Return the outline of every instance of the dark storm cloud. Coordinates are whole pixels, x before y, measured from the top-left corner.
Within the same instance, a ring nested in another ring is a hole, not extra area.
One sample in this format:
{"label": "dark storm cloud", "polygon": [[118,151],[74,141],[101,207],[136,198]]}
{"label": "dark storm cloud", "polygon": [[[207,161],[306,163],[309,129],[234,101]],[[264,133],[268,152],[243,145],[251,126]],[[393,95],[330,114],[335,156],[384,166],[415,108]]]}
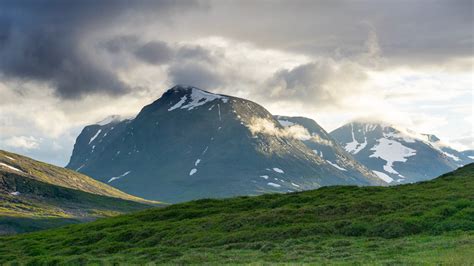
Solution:
{"label": "dark storm cloud", "polygon": [[[458,57],[471,56],[473,52],[473,0],[427,0],[413,1],[409,0],[389,1],[368,0],[352,1],[348,0],[320,1],[305,0],[287,1],[225,1],[217,0],[212,2],[212,14],[202,14],[192,21],[199,21],[200,34],[210,34],[228,37],[233,39],[253,42],[259,46],[293,51],[314,56],[326,55],[334,53],[346,57],[357,55],[364,51],[364,43],[370,30],[375,29],[384,55],[398,63],[438,63]],[[183,24],[189,23],[189,20],[181,20]]]}
{"label": "dark storm cloud", "polygon": [[[368,78],[363,66],[349,61],[343,62],[337,62],[331,59],[320,60],[298,66],[292,69],[283,69],[275,73],[266,83],[267,90],[260,92],[265,97],[275,100],[279,100],[300,101],[311,105],[326,106],[336,105],[347,96],[359,93],[363,93],[364,87],[362,85]],[[343,81],[344,86],[340,85],[339,80]]]}
{"label": "dark storm cloud", "polygon": [[172,61],[177,62],[184,62],[192,60],[202,62],[214,62],[216,59],[214,52],[202,47],[198,45],[185,45],[169,44],[163,41],[146,41],[140,40],[138,36],[132,35],[124,35],[116,37],[105,42],[102,46],[104,48],[109,52],[114,54],[125,53],[131,54],[139,60],[154,65],[161,65],[169,63]]}
{"label": "dark storm cloud", "polygon": [[102,44],[103,49],[104,48],[111,53],[118,54],[116,53],[124,52],[128,52],[136,50],[139,44],[139,39],[137,36],[131,35],[121,35],[123,36],[118,36],[106,41],[106,42]]}
{"label": "dark storm cloud", "polygon": [[135,51],[135,55],[142,60],[151,64],[161,64],[169,62],[173,56],[173,50],[166,43],[159,41],[152,41],[154,42],[149,42],[145,44],[139,48]]}
{"label": "dark storm cloud", "polygon": [[177,64],[170,66],[169,71],[169,77],[173,84],[177,84],[190,85],[211,90],[223,85],[225,79],[217,73],[212,68],[205,64],[189,62],[190,63]]}
{"label": "dark storm cloud", "polygon": [[16,32],[2,49],[1,54],[0,69],[5,76],[15,78],[36,80],[48,82],[56,88],[56,92],[60,97],[69,98],[73,98],[79,96],[84,93],[97,91],[112,94],[123,93],[127,91],[128,87],[116,77],[114,73],[106,67],[89,57],[90,55],[82,51],[77,45],[78,40],[59,29],[50,29],[48,30],[22,33]]}
{"label": "dark storm cloud", "polygon": [[[164,1],[89,1],[64,1],[56,0],[44,1],[4,1],[0,3],[0,59],[0,72],[5,78],[9,78],[42,81],[51,84],[55,89],[57,95],[64,98],[76,98],[88,93],[122,94],[130,90],[129,86],[121,81],[114,72],[102,62],[96,58],[92,47],[84,47],[84,41],[88,32],[100,29],[106,30],[108,25],[119,22],[122,15],[145,14],[152,12],[165,15],[166,13],[186,7],[194,7],[194,2]],[[165,54],[160,55],[155,45],[151,44],[139,51],[138,55],[154,62],[167,58]]]}
{"label": "dark storm cloud", "polygon": [[[97,55],[96,44],[103,41],[106,50],[119,56],[121,52],[128,53],[140,61],[153,65],[171,64],[171,80],[204,80],[191,73],[200,73],[211,79],[210,84],[218,84],[214,71],[202,68],[199,62],[212,66],[212,61],[221,59],[203,46],[176,45],[179,41],[191,42],[200,38],[215,36],[255,44],[257,48],[270,48],[306,54],[311,57],[328,56],[335,58],[356,57],[367,50],[365,44],[369,32],[375,31],[382,54],[392,65],[440,64],[453,59],[471,57],[473,52],[472,13],[473,4],[472,0],[420,0],[380,1],[376,0],[346,1],[341,0],[327,1],[298,0],[294,1],[234,1],[216,0],[188,1],[156,0],[142,1],[108,0],[100,1],[92,0],[74,1],[52,0],[5,0],[0,2],[0,73],[5,79],[36,80],[49,83],[55,88],[56,94],[64,98],[76,98],[89,93],[122,94],[130,91],[132,84],[127,84],[120,80],[115,70]],[[162,29],[168,33],[167,39],[156,40]],[[112,35],[117,33],[126,35],[116,38]]]}
{"label": "dark storm cloud", "polygon": [[176,56],[178,60],[194,60],[208,62],[212,62],[216,60],[215,55],[210,51],[200,46],[194,46],[188,45],[182,47],[177,51],[177,55]]}

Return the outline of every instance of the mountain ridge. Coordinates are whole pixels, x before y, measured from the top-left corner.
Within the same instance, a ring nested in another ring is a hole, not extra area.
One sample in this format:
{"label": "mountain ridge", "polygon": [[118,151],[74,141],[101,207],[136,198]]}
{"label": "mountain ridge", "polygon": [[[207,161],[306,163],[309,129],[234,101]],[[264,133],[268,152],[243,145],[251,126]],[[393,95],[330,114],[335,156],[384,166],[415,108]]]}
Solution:
{"label": "mountain ridge", "polygon": [[467,163],[474,161],[464,156],[465,160],[461,163],[456,161],[454,156],[449,153],[454,151],[453,149],[440,146],[438,138],[433,135],[425,134],[420,134],[413,131],[401,128],[385,122],[365,122],[354,121],[346,124],[334,130],[330,133],[344,148],[347,152],[351,153],[353,157],[380,176],[384,178],[392,184],[401,183],[408,183],[426,180],[433,178],[439,175],[453,170]]}
{"label": "mountain ridge", "polygon": [[93,125],[85,127],[77,139],[71,159],[67,167],[87,174],[129,193],[152,199],[158,198],[165,201],[172,202],[208,197],[226,197],[238,195],[253,195],[268,192],[285,192],[316,188],[324,185],[345,184],[360,184],[365,185],[380,184],[375,176],[368,178],[362,173],[348,174],[315,155],[308,147],[281,126],[265,108],[249,100],[225,95],[214,94],[191,86],[175,86],[167,91],[158,99],[143,108],[134,119],[106,125]]}

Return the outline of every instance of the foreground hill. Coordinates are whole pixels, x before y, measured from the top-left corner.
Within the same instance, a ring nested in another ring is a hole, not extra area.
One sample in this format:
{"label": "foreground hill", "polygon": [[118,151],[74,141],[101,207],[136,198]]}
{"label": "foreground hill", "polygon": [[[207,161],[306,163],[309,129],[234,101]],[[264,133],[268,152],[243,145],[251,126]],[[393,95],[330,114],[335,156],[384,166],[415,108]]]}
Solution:
{"label": "foreground hill", "polygon": [[86,176],[73,171],[36,161],[26,157],[0,150],[0,234],[8,234],[31,231],[59,226],[59,225],[93,220],[99,217],[110,216],[150,207],[151,202],[129,195]]}
{"label": "foreground hill", "polygon": [[470,158],[462,155],[462,159],[455,156],[449,147],[443,146],[435,136],[419,134],[409,130],[399,128],[389,124],[376,122],[352,122],[335,130],[330,133],[355,159],[371,170],[390,184],[409,183],[432,179],[440,175],[451,171],[469,162],[474,162]]}
{"label": "foreground hill", "polygon": [[74,225],[53,230],[0,238],[0,263],[15,262],[36,264],[45,263],[73,264],[128,263],[144,264],[148,262],[165,263],[200,263],[297,262],[362,264],[450,264],[459,265],[474,261],[474,169],[474,163],[431,181],[388,187],[326,187],[311,191],[217,200],[206,199],[102,220],[86,224]]}
{"label": "foreground hill", "polygon": [[381,185],[386,184],[369,171],[362,172],[357,169],[346,170],[338,168],[316,154],[299,139],[308,133],[284,128],[265,108],[251,101],[239,98],[211,93],[190,86],[175,86],[167,91],[156,101],[144,107],[134,119],[119,121],[113,119],[108,123],[101,123],[85,127],[78,137],[74,146],[74,150],[67,168],[79,171],[128,193],[149,199],[162,200],[166,202],[177,202],[208,197],[216,198],[277,192],[288,192],[312,189],[328,185],[346,184],[357,185]]}

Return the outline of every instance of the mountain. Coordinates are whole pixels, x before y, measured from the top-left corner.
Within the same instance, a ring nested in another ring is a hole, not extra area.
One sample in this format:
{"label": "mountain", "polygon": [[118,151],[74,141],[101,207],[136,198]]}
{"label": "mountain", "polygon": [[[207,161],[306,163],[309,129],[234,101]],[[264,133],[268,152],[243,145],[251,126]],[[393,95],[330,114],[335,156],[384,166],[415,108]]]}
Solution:
{"label": "mountain", "polygon": [[474,237],[474,163],[433,180],[420,183],[386,187],[333,186],[310,191],[282,194],[275,194],[227,199],[208,199],[173,205],[158,209],[151,209],[128,215],[102,219],[95,222],[70,226],[58,229],[0,239],[0,264],[57,264],[61,265],[90,264],[104,265],[121,264],[274,264],[401,265],[467,265],[473,261]]}
{"label": "mountain", "polygon": [[69,170],[33,160],[26,157],[0,150],[0,235],[39,230],[54,227],[65,224],[75,223],[93,220],[99,217],[109,216],[132,211],[148,208],[152,205],[158,205],[158,202],[151,202],[127,194],[84,175]]}
{"label": "mountain", "polygon": [[357,175],[358,173],[362,173],[368,177],[374,174],[367,168],[355,160],[349,153],[344,150],[336,140],[319,125],[314,120],[304,117],[293,117],[276,115],[275,117],[281,125],[287,128],[300,126],[304,129],[306,134],[301,135],[300,140],[318,156],[334,167],[352,174]]}
{"label": "mountain", "polygon": [[437,136],[430,134],[421,134],[421,139],[425,138],[425,141],[441,152],[446,156],[449,161],[458,166],[462,166],[474,162],[474,151],[472,150],[463,151],[459,151],[451,147],[447,144],[442,142]]}
{"label": "mountain", "polygon": [[67,167],[79,171],[131,194],[150,199],[159,199],[169,203],[209,197],[227,197],[239,195],[253,195],[270,192],[285,192],[312,189],[322,186],[341,184],[376,185],[384,183],[375,176],[360,172],[349,173],[344,169],[338,169],[317,155],[299,140],[298,132],[286,129],[263,107],[251,101],[229,96],[210,93],[194,87],[184,86],[175,86],[163,94],[161,98],[149,105],[144,107],[134,119],[86,126],[77,138],[71,158]]}
{"label": "mountain", "polygon": [[454,152],[449,147],[441,146],[438,139],[432,135],[428,135],[418,134],[412,131],[398,128],[392,125],[384,123],[360,122],[351,122],[331,132],[331,135],[344,147],[346,151],[352,154],[355,159],[370,169],[379,176],[391,184],[408,183],[431,179],[439,175],[453,170],[467,162],[456,161],[457,157],[450,153]]}

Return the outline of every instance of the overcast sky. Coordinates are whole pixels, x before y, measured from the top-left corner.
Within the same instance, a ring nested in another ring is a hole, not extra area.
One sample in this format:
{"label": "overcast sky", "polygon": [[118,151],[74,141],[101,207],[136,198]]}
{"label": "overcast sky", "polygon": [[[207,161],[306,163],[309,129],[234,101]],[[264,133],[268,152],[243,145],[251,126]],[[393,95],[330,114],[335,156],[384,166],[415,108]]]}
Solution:
{"label": "overcast sky", "polygon": [[153,101],[174,84],[193,85],[209,91],[247,98],[261,104],[274,114],[308,116],[330,131],[356,118],[382,119],[424,133],[432,133],[460,149],[474,148],[473,139],[473,1],[400,0],[344,1],[222,1],[136,1],[86,0],[80,1],[0,0],[0,148],[63,166],[69,159],[75,139],[83,127],[113,114],[134,117],[144,105]]}

